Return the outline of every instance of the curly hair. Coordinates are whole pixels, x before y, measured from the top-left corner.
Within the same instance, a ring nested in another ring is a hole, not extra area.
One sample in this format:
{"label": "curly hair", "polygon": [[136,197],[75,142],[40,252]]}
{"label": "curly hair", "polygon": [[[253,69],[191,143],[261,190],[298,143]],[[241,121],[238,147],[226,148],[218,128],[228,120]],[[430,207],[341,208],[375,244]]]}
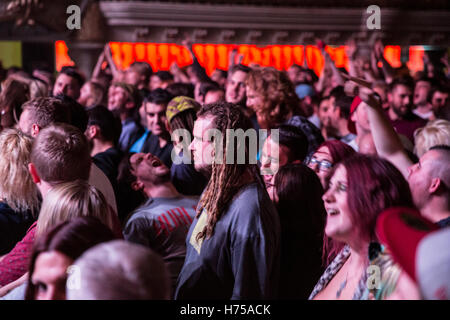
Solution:
{"label": "curly hair", "polygon": [[[255,180],[263,186],[263,182],[256,164],[251,164],[249,140],[245,140],[245,160],[243,164],[239,164],[234,158],[231,165],[227,163],[227,150],[229,142],[226,136],[227,129],[241,129],[245,131],[253,127],[250,120],[246,117],[238,105],[224,102],[205,104],[197,114],[197,118],[210,116],[214,117],[214,128],[220,131],[222,135],[223,161],[220,163],[213,162],[211,177],[199,202],[197,209],[197,216],[198,218],[204,209],[209,213],[206,226],[197,236],[197,240],[209,238],[213,235],[215,226],[217,222],[221,217],[232,199],[245,184],[242,178],[246,172],[250,172]],[[236,158],[236,151],[233,157]]]}
{"label": "curly hair", "polygon": [[256,68],[250,71],[246,79],[246,85],[262,97],[262,105],[254,106],[250,106],[257,114],[259,118],[263,119],[263,122],[268,124],[268,128],[272,128],[285,122],[289,114],[293,115],[296,114],[304,115],[300,107],[300,101],[297,95],[293,84],[285,73],[277,70],[272,67],[268,67],[264,68]]}

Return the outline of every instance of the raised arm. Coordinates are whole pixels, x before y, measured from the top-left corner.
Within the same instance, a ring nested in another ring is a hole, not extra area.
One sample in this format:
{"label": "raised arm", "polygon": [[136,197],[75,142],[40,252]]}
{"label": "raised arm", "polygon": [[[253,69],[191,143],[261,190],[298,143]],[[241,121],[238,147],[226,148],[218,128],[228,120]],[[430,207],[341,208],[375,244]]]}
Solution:
{"label": "raised arm", "polygon": [[99,77],[101,71],[101,67],[103,63],[105,60],[105,50],[103,50],[99,56],[95,67],[91,75],[91,79],[98,78],[98,75]]}
{"label": "raised arm", "polygon": [[448,52],[446,52],[442,58],[439,60],[442,62],[446,69],[445,74],[448,79],[450,79],[450,64]]}
{"label": "raised arm", "polygon": [[349,74],[354,77],[358,77],[358,76],[354,62],[356,55],[357,48],[356,43],[354,39],[350,39],[352,40],[347,41],[345,51],[348,59],[349,69]]}
{"label": "raised arm", "polygon": [[374,92],[370,89],[360,86],[359,89],[359,97],[368,105],[367,110],[367,114],[371,131],[376,149],[379,156],[387,159],[399,169],[406,179],[408,176],[408,168],[413,164],[404,149],[399,137],[387,117],[383,110],[379,99],[375,98]]}
{"label": "raised arm", "polygon": [[395,75],[395,71],[389,63],[384,57],[384,47],[380,39],[375,44],[375,51],[377,59],[382,62],[382,69],[385,79],[386,83],[390,84],[392,82]]}
{"label": "raised arm", "polygon": [[[321,40],[317,40],[317,46],[321,52],[324,58],[324,66],[321,74],[316,84],[315,83],[315,88],[317,92],[323,92],[328,82],[328,78],[330,77],[330,72],[331,70],[329,64],[330,59],[327,59],[324,52],[324,44]],[[305,50],[305,60],[306,58],[306,48]]]}
{"label": "raised arm", "polygon": [[303,68],[308,69],[309,69],[307,61],[306,49],[306,45],[304,45],[303,48]]}
{"label": "raised arm", "polygon": [[[234,48],[230,51],[229,56],[228,70],[230,71],[232,70],[235,64],[236,57],[238,52],[236,48]],[[230,73],[229,74],[230,76]]]}
{"label": "raised arm", "polygon": [[190,83],[190,79],[189,78],[180,68],[177,63],[178,62],[173,62],[171,66],[170,67],[170,72],[174,75],[175,81],[175,82]]}
{"label": "raised arm", "polygon": [[119,73],[118,69],[113,60],[111,50],[108,44],[106,44],[104,50],[106,61],[108,62],[108,66],[109,65],[114,79],[118,77]]}
{"label": "raised arm", "polygon": [[182,42],[182,44],[189,52],[193,60],[193,65],[192,63],[193,70],[202,83],[210,80],[208,75],[207,75],[206,71],[200,64],[193,50],[193,45],[189,38],[187,36]]}
{"label": "raised arm", "polygon": [[380,69],[378,67],[378,63],[377,54],[375,48],[376,47],[374,47],[371,52],[370,58],[371,57],[370,65],[372,72],[376,79],[381,79]]}
{"label": "raised arm", "polygon": [[339,85],[344,86],[345,81],[340,72],[337,68],[334,62],[329,55],[325,50],[324,48],[321,50],[326,62],[330,68],[332,72],[332,77],[335,79],[338,84]]}

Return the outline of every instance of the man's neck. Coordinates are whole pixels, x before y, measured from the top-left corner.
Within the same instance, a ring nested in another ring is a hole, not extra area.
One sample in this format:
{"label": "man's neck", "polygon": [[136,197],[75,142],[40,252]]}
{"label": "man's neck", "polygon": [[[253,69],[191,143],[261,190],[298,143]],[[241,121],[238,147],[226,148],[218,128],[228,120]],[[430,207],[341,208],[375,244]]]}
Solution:
{"label": "man's neck", "polygon": [[158,185],[149,184],[145,186],[144,187],[144,193],[150,198],[172,198],[179,197],[180,195],[176,189],[170,181],[165,183]]}
{"label": "man's neck", "polygon": [[401,120],[401,118],[393,109],[393,107],[390,107],[388,111],[388,114],[391,121]]}
{"label": "man's neck", "polygon": [[433,199],[428,202],[427,205],[420,209],[421,215],[433,222],[436,223],[439,221],[447,218],[450,217],[450,210],[446,204],[444,199]]}
{"label": "man's neck", "polygon": [[338,128],[338,133],[341,138],[344,137],[350,133],[347,126],[347,120],[345,119],[339,119]]}
{"label": "man's neck", "polygon": [[361,141],[361,140],[366,134],[370,134],[370,130],[364,130],[363,128],[356,124],[356,141],[355,141],[358,146]]}
{"label": "man's neck", "polygon": [[432,108],[431,104],[427,103],[422,103],[424,104],[421,104],[417,106],[417,110],[421,111],[419,112],[425,112],[423,113],[430,111],[431,111]]}
{"label": "man's neck", "polygon": [[432,110],[431,105],[427,103],[427,104],[420,105],[416,108],[416,112],[422,115],[426,115],[427,114]]}
{"label": "man's neck", "polygon": [[40,192],[43,199],[45,199],[46,196],[49,191],[52,187],[48,182],[41,180],[38,184],[37,182],[37,186]]}
{"label": "man's neck", "polygon": [[338,129],[332,126],[322,126],[321,131],[322,134],[325,140],[327,140],[331,138],[338,138],[339,136],[339,134]]}
{"label": "man's neck", "polygon": [[103,141],[96,139],[94,139],[93,142],[93,147],[91,151],[91,157],[93,157],[99,153],[104,152],[109,149],[115,146],[114,145],[112,142],[107,141]]}
{"label": "man's neck", "polygon": [[123,122],[128,119],[130,118],[130,116],[128,112],[126,110],[125,112],[121,112],[120,114],[120,118],[121,122]]}
{"label": "man's neck", "polygon": [[163,134],[159,136],[158,135],[159,146],[160,148],[164,148],[166,146],[170,139],[170,135],[168,134]]}

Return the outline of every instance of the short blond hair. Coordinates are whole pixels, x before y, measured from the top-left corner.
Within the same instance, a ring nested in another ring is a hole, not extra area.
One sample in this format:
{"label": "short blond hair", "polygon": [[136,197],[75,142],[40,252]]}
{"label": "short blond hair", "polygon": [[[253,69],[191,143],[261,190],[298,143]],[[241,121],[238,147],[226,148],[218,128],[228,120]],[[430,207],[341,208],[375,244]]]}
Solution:
{"label": "short blond hair", "polygon": [[37,213],[39,206],[39,192],[28,170],[28,165],[30,162],[30,156],[33,142],[32,138],[15,129],[5,129],[0,134],[0,198],[15,211],[25,211],[30,210],[32,214]]}
{"label": "short blond hair", "polygon": [[64,182],[73,181],[77,179],[81,179],[88,180],[91,166],[91,160],[88,141],[85,135],[77,128],[67,124],[62,123],[51,125],[41,130],[34,141],[31,153],[31,161],[35,166],[40,178],[51,185],[55,185]]}
{"label": "short blond hair", "polygon": [[39,216],[37,223],[37,230],[36,235],[42,235],[52,227],[62,222],[71,220],[77,217],[93,217],[98,219],[112,230],[114,230],[114,221],[113,214],[115,214],[110,208],[103,194],[95,187],[91,185],[85,180],[75,180],[75,181],[58,184],[50,189],[43,201]]}
{"label": "short blond hair", "polygon": [[434,121],[430,121],[425,127],[419,128],[414,132],[414,136],[415,144],[414,151],[416,155],[420,158],[424,154],[432,147],[438,145],[450,145],[450,122],[443,119],[439,119]]}

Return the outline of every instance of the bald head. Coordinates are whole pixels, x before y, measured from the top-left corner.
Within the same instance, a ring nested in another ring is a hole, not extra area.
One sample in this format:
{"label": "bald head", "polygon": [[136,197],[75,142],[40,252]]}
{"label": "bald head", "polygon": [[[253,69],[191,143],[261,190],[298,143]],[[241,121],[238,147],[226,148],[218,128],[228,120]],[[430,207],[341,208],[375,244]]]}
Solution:
{"label": "bald head", "polygon": [[79,272],[71,274],[67,282],[67,300],[148,300],[152,299],[163,300],[170,298],[170,282],[167,269],[162,258],[157,253],[146,247],[121,240],[115,240],[98,245],[90,249],[75,261],[74,266]]}
{"label": "bald head", "polygon": [[430,174],[434,177],[439,178],[444,185],[448,193],[450,190],[450,146],[434,146],[427,152],[431,157],[432,161],[431,162],[431,167]]}

